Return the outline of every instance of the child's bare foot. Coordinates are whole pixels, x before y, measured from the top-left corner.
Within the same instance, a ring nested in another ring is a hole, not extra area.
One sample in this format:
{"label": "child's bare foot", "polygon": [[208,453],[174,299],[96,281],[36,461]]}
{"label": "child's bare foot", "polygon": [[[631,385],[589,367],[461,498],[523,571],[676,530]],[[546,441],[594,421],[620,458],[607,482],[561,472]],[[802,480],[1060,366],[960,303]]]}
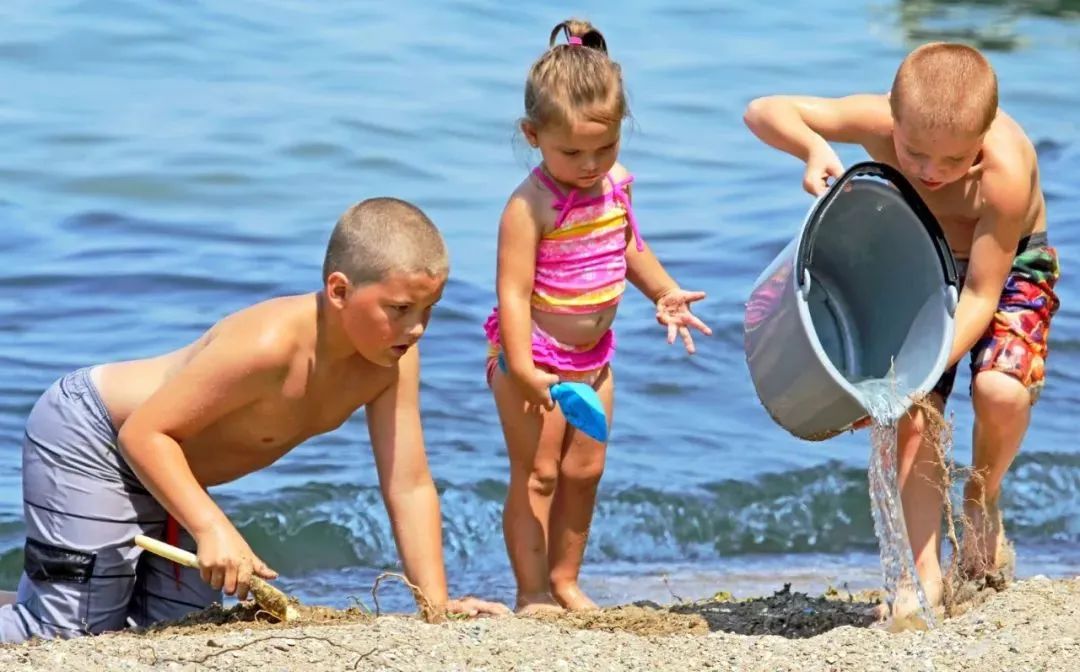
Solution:
{"label": "child's bare foot", "polygon": [[548,593],[542,593],[538,594],[518,594],[515,612],[521,616],[530,616],[555,613],[561,613],[565,611],[561,605]]}
{"label": "child's bare foot", "polygon": [[568,610],[573,611],[582,611],[598,609],[598,605],[589,598],[580,588],[576,582],[553,586],[553,593],[557,601]]}
{"label": "child's bare foot", "polygon": [[[921,606],[914,587],[903,587],[898,590],[890,611],[890,607],[886,602],[877,606],[875,614],[888,630],[895,632],[906,630],[925,630],[929,626],[920,615]],[[936,616],[940,616],[943,596],[943,586],[937,581],[928,586],[924,586],[924,592],[929,606]]]}

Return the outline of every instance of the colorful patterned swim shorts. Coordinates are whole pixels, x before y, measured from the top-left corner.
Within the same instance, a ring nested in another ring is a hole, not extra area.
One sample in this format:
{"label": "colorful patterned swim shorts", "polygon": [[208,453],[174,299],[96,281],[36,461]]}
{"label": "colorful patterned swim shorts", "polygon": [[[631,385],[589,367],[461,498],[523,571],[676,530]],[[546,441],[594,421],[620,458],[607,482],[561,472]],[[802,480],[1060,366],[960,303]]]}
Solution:
{"label": "colorful patterned swim shorts", "polygon": [[[990,325],[971,351],[971,368],[972,380],[980,372],[993,370],[1005,373],[1019,380],[1030,392],[1032,405],[1036,402],[1043,387],[1051,318],[1057,311],[1060,304],[1054,289],[1060,273],[1058,256],[1054,248],[1043,243],[1028,247],[1016,257],[1002,293],[998,308]],[[952,390],[957,371],[955,365],[941,377],[934,391],[947,399]]]}

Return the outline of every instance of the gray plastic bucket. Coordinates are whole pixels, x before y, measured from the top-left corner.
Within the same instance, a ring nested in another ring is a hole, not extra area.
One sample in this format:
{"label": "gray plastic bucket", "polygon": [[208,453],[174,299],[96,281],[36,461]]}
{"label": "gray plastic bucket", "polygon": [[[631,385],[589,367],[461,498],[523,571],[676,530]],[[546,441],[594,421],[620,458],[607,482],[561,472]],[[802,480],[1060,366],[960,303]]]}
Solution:
{"label": "gray plastic bucket", "polygon": [[743,335],[747,361],[757,395],[774,421],[799,438],[822,441],[841,432],[869,414],[858,383],[895,376],[897,388],[916,393],[929,393],[943,373],[952,346],[958,287],[955,261],[938,223],[908,181],[892,167],[871,161],[853,165],[812,207],[800,231],[758,278],[746,307]]}

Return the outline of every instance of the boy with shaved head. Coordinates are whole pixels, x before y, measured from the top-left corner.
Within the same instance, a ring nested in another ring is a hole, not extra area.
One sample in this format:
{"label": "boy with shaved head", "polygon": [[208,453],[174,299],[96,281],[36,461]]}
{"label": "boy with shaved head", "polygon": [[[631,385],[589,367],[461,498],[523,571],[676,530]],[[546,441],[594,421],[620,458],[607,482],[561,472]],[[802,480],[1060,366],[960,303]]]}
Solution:
{"label": "boy with shaved head", "polygon": [[[205,490],[270,465],[306,439],[337,428],[363,405],[380,483],[405,572],[436,607],[459,613],[506,612],[506,607],[473,599],[449,600],[444,572],[439,504],[425,454],[419,414],[419,341],[448,277],[448,255],[439,231],[419,209],[398,199],[376,198],[355,205],[340,218],[329,240],[320,292],[268,300],[225,317],[192,343],[160,356],[88,367],[62,377],[39,398],[28,418],[23,449],[24,510],[27,524],[24,571],[13,603],[0,607],[0,642],[83,635],[173,619],[220,599],[220,590],[244,598],[252,575],[269,579],[277,576],[253,551]],[[201,570],[174,567],[132,545],[136,534],[162,538],[196,552]]]}
{"label": "boy with shaved head", "polygon": [[[745,114],[746,125],[763,141],[806,162],[803,187],[816,196],[826,191],[828,178],[841,176],[843,168],[829,141],[861,144],[874,160],[897,167],[915,187],[941,225],[957,259],[963,283],[955,318],[956,333],[947,371],[930,397],[940,412],[952,388],[958,362],[970,352],[975,423],[972,441],[973,474],[964,490],[964,511],[972,523],[965,536],[962,563],[968,576],[998,580],[1009,556],[998,505],[1002,480],[1019,449],[1044,380],[1050,319],[1060,306],[1053,289],[1059,276],[1058,256],[1047,240],[1045,202],[1040,186],[1035,149],[1019,125],[998,107],[997,77],[987,59],[974,48],[958,44],[931,43],[914,50],[900,64],[889,95],[867,94],[831,99],[800,96],[771,96],[752,101]],[[932,603],[941,602],[942,582],[939,554],[943,501],[943,475],[931,441],[922,439],[927,418],[915,410],[901,421],[898,440],[900,489],[906,523],[921,583]],[[912,595],[903,595],[893,604],[894,615],[902,616],[918,607]]]}

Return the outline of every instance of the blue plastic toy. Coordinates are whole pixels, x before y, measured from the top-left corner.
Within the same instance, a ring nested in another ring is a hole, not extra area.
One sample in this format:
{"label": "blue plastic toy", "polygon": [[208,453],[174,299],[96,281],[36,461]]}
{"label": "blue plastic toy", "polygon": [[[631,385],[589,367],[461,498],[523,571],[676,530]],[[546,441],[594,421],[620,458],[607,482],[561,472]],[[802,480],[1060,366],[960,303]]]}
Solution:
{"label": "blue plastic toy", "polygon": [[553,399],[557,402],[568,422],[577,429],[594,439],[601,442],[607,442],[608,428],[605,410],[599,397],[594,389],[585,383],[577,382],[559,382],[550,387],[550,391]]}
{"label": "blue plastic toy", "polygon": [[[608,435],[608,427],[605,410],[601,401],[595,390],[589,385],[579,382],[558,382],[549,388],[553,399],[560,407],[569,424],[597,441],[606,442]],[[499,367],[505,373],[507,369],[504,357],[500,354],[498,360]]]}

